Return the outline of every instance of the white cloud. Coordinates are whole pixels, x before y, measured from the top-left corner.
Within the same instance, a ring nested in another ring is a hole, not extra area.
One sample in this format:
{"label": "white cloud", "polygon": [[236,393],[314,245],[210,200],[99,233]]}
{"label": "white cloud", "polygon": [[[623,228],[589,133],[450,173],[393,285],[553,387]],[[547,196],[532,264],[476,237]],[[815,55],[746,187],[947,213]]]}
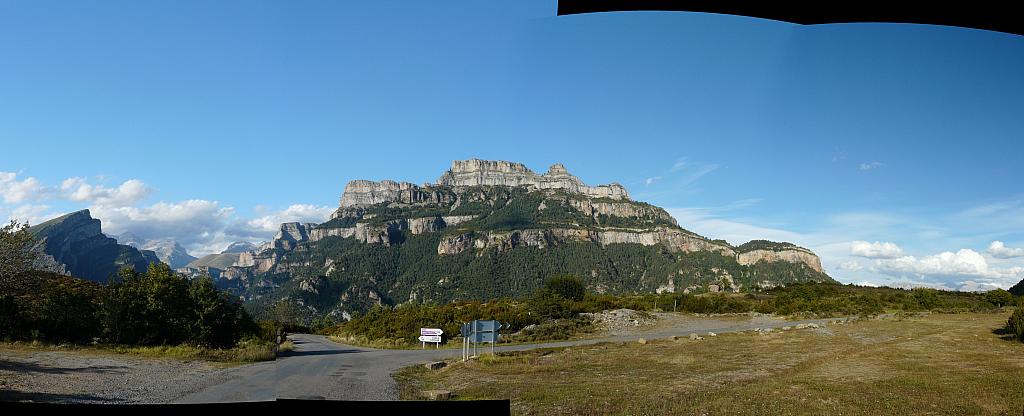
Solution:
{"label": "white cloud", "polygon": [[876,161],[868,163],[861,163],[859,167],[860,172],[861,171],[866,171],[879,168],[880,167],[884,166],[884,164],[880,162]]}
{"label": "white cloud", "polygon": [[723,239],[735,245],[758,239],[764,239],[776,241],[785,241],[802,244],[806,237],[801,234],[779,229],[758,226],[738,221],[718,218],[711,208],[672,208],[667,210],[677,221],[681,226],[697,233],[713,239]]}
{"label": "white cloud", "polygon": [[654,183],[656,181],[661,179],[661,177],[660,176],[656,176],[654,177],[650,177],[646,179],[645,179],[644,183],[649,186],[650,185]]}
{"label": "white cloud", "polygon": [[873,268],[879,272],[895,276],[906,276],[910,275],[922,277],[926,276],[935,278],[950,277],[984,278],[994,283],[998,281],[1000,287],[1007,287],[1024,277],[1024,267],[996,268],[990,267],[983,255],[971,249],[961,249],[955,253],[948,251],[918,259],[914,256],[905,256],[893,259],[877,260]]}
{"label": "white cloud", "polygon": [[197,245],[209,240],[222,231],[225,225],[234,215],[234,209],[229,207],[221,207],[217,201],[195,200],[188,200],[176,203],[161,202],[145,207],[121,206],[116,207],[97,205],[90,207],[92,216],[101,220],[104,232],[110,234],[119,234],[129,231],[143,239],[170,238],[177,240],[186,247]]}
{"label": "white cloud", "polygon": [[849,271],[859,271],[863,269],[862,265],[856,261],[852,260],[839,263],[838,268],[842,270]]}
{"label": "white cloud", "polygon": [[1020,257],[1024,257],[1024,248],[1014,248],[1006,247],[1002,241],[994,241],[988,246],[987,252],[995,258],[1004,259]]}
{"label": "white cloud", "polygon": [[303,204],[293,204],[285,209],[246,221],[242,226],[247,233],[259,234],[260,232],[273,233],[279,230],[281,224],[286,222],[319,223],[325,222],[328,218],[336,209],[328,206],[319,206]]}
{"label": "white cloud", "polygon": [[17,178],[18,174],[13,172],[0,172],[0,193],[5,203],[19,203],[32,200],[38,200],[45,197],[47,190],[36,178],[30,177],[19,181]]}
{"label": "white cloud", "polygon": [[870,243],[866,241],[853,241],[850,245],[850,255],[872,259],[891,259],[899,257],[903,254],[903,250],[895,244],[890,242],[878,242]]}
{"label": "white cloud", "polygon": [[151,193],[152,189],[140,180],[132,179],[126,181],[116,188],[108,188],[101,185],[91,185],[84,178],[74,177],[63,181],[60,187],[62,194],[66,199],[77,202],[89,202],[103,206],[120,206],[131,205],[143,199]]}
{"label": "white cloud", "polygon": [[36,225],[50,219],[63,215],[63,213],[51,211],[48,205],[25,204],[8,209],[0,207],[0,215],[7,214],[7,221],[15,220],[21,223],[27,223],[31,225]]}

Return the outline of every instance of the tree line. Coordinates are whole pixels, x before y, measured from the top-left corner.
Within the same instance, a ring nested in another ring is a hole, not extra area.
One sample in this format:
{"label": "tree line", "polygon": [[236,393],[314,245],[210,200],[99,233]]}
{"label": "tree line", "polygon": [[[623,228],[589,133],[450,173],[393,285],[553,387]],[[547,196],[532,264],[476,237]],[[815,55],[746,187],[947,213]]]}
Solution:
{"label": "tree line", "polygon": [[32,265],[40,253],[26,226],[13,221],[0,229],[0,316],[0,340],[33,340],[58,343],[105,343],[131,345],[172,345],[187,344],[211,348],[232,348],[245,337],[271,339],[276,329],[270,324],[257,324],[235,299],[217,289],[210,277],[192,279],[176,273],[163,263],[152,263],[144,273],[124,268],[105,285],[85,280],[44,271],[33,270]]}

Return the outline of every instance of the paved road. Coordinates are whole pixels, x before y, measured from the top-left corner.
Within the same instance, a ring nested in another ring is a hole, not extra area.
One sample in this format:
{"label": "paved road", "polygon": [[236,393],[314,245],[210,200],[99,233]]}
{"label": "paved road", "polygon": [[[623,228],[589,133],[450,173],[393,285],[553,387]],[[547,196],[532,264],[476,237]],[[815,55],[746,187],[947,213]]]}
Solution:
{"label": "paved road", "polygon": [[[322,336],[306,334],[294,334],[289,337],[296,345],[295,351],[287,353],[274,362],[256,364],[237,368],[227,381],[207,387],[175,401],[183,403],[272,400],[276,398],[295,398],[341,400],[398,400],[397,383],[390,377],[393,372],[405,366],[461,356],[461,349],[389,350],[354,347],[333,342]],[[635,341],[640,337],[651,339],[668,337],[674,335],[685,336],[692,332],[704,333],[709,332],[723,333],[750,330],[756,327],[774,328],[801,323],[822,323],[829,320],[777,321],[767,322],[763,320],[735,321],[709,319],[689,323],[683,327],[656,330],[641,334],[624,335],[582,340],[496,347],[495,351],[519,351],[539,348],[584,345],[605,342]]]}

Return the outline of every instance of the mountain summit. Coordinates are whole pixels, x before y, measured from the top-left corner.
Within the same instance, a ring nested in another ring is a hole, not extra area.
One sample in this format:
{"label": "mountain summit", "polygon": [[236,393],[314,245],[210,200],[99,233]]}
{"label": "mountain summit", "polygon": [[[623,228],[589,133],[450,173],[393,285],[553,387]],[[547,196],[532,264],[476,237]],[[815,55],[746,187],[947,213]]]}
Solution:
{"label": "mountain summit", "polygon": [[55,263],[72,276],[79,277],[99,282],[106,282],[109,277],[115,274],[122,268],[128,267],[140,271],[145,271],[151,263],[160,262],[155,253],[148,250],[139,250],[132,246],[119,244],[116,239],[107,236],[102,233],[100,220],[91,217],[89,210],[82,210],[61,216],[31,227],[29,231],[41,244],[44,252]]}
{"label": "mountain summit", "polygon": [[808,281],[834,281],[823,272],[819,259],[812,251],[792,244],[757,240],[735,247],[722,240],[712,240],[682,228],[664,209],[631,199],[625,188],[617,183],[589,186],[558,163],[541,175],[521,163],[472,159],[454,162],[435,182],[418,185],[409,182],[350,180],[330,220],[321,224],[285,223],[272,243],[245,253],[225,272],[234,279],[229,286],[248,299],[290,299],[313,315],[328,314],[340,316],[381,303],[432,302],[528,295],[554,274],[578,275],[594,292],[609,293],[740,291]]}

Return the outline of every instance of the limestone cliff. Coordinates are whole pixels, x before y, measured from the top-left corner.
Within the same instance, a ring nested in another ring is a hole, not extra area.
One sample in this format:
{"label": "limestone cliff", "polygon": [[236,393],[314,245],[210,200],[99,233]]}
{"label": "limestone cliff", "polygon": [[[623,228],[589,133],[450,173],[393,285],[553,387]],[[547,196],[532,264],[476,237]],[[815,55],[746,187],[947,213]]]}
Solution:
{"label": "limestone cliff", "polygon": [[616,183],[591,187],[586,185],[578,178],[570,174],[561,163],[553,164],[543,176],[528,169],[524,164],[504,161],[489,161],[474,159],[461,161],[453,161],[451,168],[438,179],[437,184],[455,187],[482,186],[507,186],[514,187],[525,186],[537,189],[561,189],[571,193],[583,195],[594,198],[628,199],[628,194],[623,186]]}
{"label": "limestone cliff", "polygon": [[116,239],[105,236],[102,232],[100,220],[91,217],[89,210],[81,210],[45,222],[30,228],[30,232],[37,240],[43,252],[49,256],[45,261],[48,268],[56,267],[73,276],[104,283],[122,268],[131,268],[138,271],[145,271],[151,263],[160,262],[153,251],[145,250],[141,251],[131,246],[118,244]]}
{"label": "limestone cliff", "polygon": [[458,299],[485,299],[500,296],[521,296],[531,293],[553,274],[566,273],[582,277],[590,290],[601,293],[703,292],[728,291],[808,281],[830,281],[814,252],[788,243],[756,241],[735,247],[722,240],[713,240],[684,229],[665,209],[630,199],[625,188],[617,184],[588,186],[558,163],[539,175],[518,162],[470,160],[456,162],[434,183],[419,185],[407,182],[353,180],[346,185],[338,207],[327,222],[320,224],[285,223],[272,242],[239,254],[218,283],[238,290],[240,298],[269,301],[291,297],[302,307],[319,314],[338,317],[382,303],[394,304],[413,300],[445,302]]}

